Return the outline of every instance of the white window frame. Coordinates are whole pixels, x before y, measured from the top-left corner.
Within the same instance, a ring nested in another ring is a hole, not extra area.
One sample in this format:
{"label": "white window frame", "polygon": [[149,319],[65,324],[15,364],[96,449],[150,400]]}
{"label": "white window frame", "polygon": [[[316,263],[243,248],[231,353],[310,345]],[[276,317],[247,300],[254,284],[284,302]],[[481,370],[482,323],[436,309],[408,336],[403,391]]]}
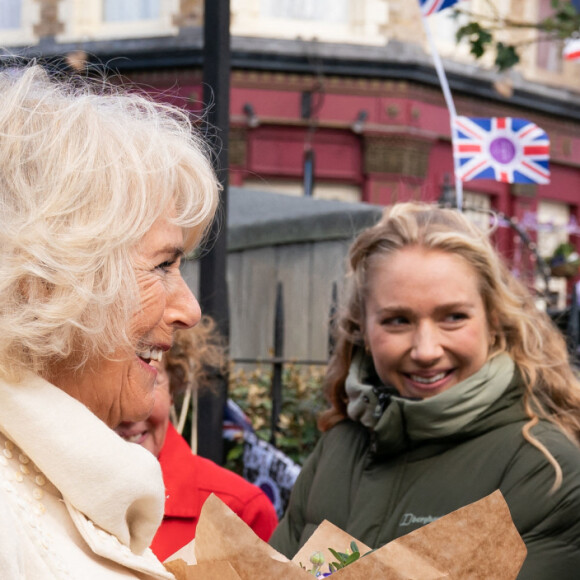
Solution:
{"label": "white window frame", "polygon": [[491,196],[487,194],[465,190],[463,192],[463,204],[465,208],[464,212],[470,221],[479,227],[484,231],[488,231],[490,227],[490,218],[492,209],[491,204]]}
{"label": "white window frame", "polygon": [[[388,19],[388,2],[384,0],[344,0],[348,5],[346,9],[347,16],[344,22],[326,22],[322,20],[313,20],[294,18],[278,18],[269,16],[262,10],[262,0],[232,0],[231,4],[232,24],[232,35],[284,39],[301,39],[307,41],[316,40],[322,42],[347,43],[370,45],[384,45],[386,41],[385,30]],[[312,0],[319,4],[324,1],[330,2],[333,0]]]}
{"label": "white window frame", "polygon": [[[539,228],[537,235],[537,243],[538,253],[549,262],[549,259],[558,245],[569,241],[569,234],[566,228],[569,224],[571,213],[571,209],[569,205],[565,203],[552,200],[539,200],[537,207],[537,221]],[[565,308],[567,300],[567,280],[563,278],[552,277],[549,281],[549,291],[553,293],[557,293],[557,299],[556,308],[561,310]],[[554,230],[550,232],[542,231],[541,225],[550,223],[554,226]],[[541,289],[545,287],[543,280],[539,279],[536,282],[537,287]]]}
{"label": "white window frame", "polygon": [[[22,16],[22,0],[0,0],[0,26],[2,30],[13,30],[21,28]],[[12,11],[15,10],[19,12],[18,16],[15,20],[15,25],[3,26],[8,16],[14,17],[16,13]]]}
{"label": "white window frame", "polygon": [[20,0],[20,6],[21,14],[20,27],[0,29],[0,46],[4,47],[17,46],[23,46],[35,44],[38,40],[34,33],[34,25],[39,22],[39,4],[33,0]]}
{"label": "white window frame", "polygon": [[[552,200],[539,200],[537,208],[537,221],[539,228],[537,235],[537,246],[539,254],[544,258],[549,259],[559,244],[569,242],[569,236],[567,228],[569,223],[571,214],[569,205],[565,203]],[[553,226],[553,231],[542,231],[541,225],[551,223]]]}
{"label": "white window frame", "polygon": [[104,0],[96,0],[88,2],[84,0],[62,0],[59,4],[59,14],[62,21],[66,22],[66,29],[64,33],[58,36],[57,41],[62,42],[104,40],[176,35],[180,30],[173,22],[174,16],[179,14],[180,4],[179,0],[159,0],[159,17],[155,19],[147,19],[131,21],[112,21],[108,22],[104,20]]}
{"label": "white window frame", "polygon": [[[283,194],[295,197],[304,197],[304,185],[303,181],[295,179],[266,178],[264,179],[248,179],[244,180],[243,187],[248,189],[273,193]],[[360,202],[362,198],[361,186],[342,183],[317,182],[314,187],[313,196],[315,198],[333,200],[337,200],[354,203]]]}
{"label": "white window frame", "polygon": [[[286,20],[299,20],[305,22],[314,21],[319,23],[327,21],[326,16],[331,16],[335,7],[342,4],[340,12],[343,13],[339,19],[328,19],[328,21],[339,25],[350,20],[350,0],[260,0],[260,13],[266,17],[279,18]],[[286,7],[290,13],[283,13],[282,7]],[[308,12],[315,12],[314,17],[310,18]],[[269,11],[278,12],[278,14],[268,14]],[[329,10],[325,10],[325,5]]]}
{"label": "white window frame", "polygon": [[[120,22],[129,23],[141,20],[158,20],[160,15],[161,5],[160,0],[103,0],[102,9],[103,21],[108,23],[113,22]],[[141,18],[139,17],[123,17],[106,19],[107,9],[111,9],[113,12],[116,10],[121,13],[130,11],[130,8],[138,8],[142,9],[151,6],[153,9],[154,15]],[[127,3],[130,1],[129,6]]]}

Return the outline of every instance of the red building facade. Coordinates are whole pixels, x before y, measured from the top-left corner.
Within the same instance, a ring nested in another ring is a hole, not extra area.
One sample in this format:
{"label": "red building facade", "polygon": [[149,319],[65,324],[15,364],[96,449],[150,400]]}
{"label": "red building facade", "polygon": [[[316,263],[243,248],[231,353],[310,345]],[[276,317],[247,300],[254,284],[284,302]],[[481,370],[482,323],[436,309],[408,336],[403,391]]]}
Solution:
{"label": "red building facade", "polygon": [[[448,110],[431,59],[422,52],[415,52],[412,43],[390,42],[384,47],[374,48],[286,40],[233,38],[231,54],[229,161],[230,184],[300,194],[304,192],[305,155],[311,150],[314,161],[314,195],[385,204],[413,199],[428,201],[438,200],[454,174]],[[447,75],[458,115],[479,117],[506,116],[528,118],[546,131],[551,141],[551,181],[548,185],[508,184],[487,180],[475,180],[464,184],[466,206],[474,202],[520,220],[541,214],[542,207],[551,203],[563,209],[567,217],[580,223],[580,94],[518,80],[510,94],[496,90],[497,74],[455,63]],[[62,59],[83,50],[88,64],[122,76],[198,114],[203,110],[203,41],[200,28],[185,28],[176,36],[95,41],[71,44],[60,43],[48,35],[36,46],[13,52],[37,57]],[[510,259],[518,253],[518,242],[510,230],[503,228],[495,235],[500,248]],[[578,244],[578,235],[569,239]]]}
{"label": "red building facade", "polygon": [[[304,174],[305,150],[314,151],[314,196],[320,187],[331,196],[333,188],[357,192],[361,201],[383,205],[408,200],[436,201],[454,173],[448,111],[440,88],[431,75],[427,82],[412,78],[397,79],[374,76],[362,67],[358,75],[329,72],[322,76],[299,72],[275,70],[274,58],[269,70],[233,69],[231,79],[230,110],[231,125],[229,141],[230,183],[239,186],[261,184],[262,188],[276,190],[288,186],[300,191]],[[551,181],[548,185],[509,184],[486,180],[475,180],[464,184],[467,205],[471,196],[485,199],[490,208],[522,221],[527,214],[537,215],[539,204],[551,201],[567,205],[570,217],[580,221],[580,109],[575,109],[565,102],[524,92],[507,99],[495,92],[489,83],[460,78],[451,83],[458,114],[477,117],[498,116],[523,117],[535,122],[548,133],[551,143]],[[200,70],[152,70],[128,74],[133,81],[180,95],[196,113],[201,110],[202,82]],[[509,256],[515,252],[513,232],[501,228],[496,235],[500,249]]]}

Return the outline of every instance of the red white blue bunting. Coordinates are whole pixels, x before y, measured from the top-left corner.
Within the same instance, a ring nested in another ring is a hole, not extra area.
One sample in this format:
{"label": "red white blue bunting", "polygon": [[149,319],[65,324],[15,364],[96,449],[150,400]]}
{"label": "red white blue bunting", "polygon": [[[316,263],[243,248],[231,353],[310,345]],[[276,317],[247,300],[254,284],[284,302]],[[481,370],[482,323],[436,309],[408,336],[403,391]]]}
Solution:
{"label": "red white blue bunting", "polygon": [[461,0],[419,0],[421,11],[424,16],[428,16],[434,13],[438,12],[454,5]]}

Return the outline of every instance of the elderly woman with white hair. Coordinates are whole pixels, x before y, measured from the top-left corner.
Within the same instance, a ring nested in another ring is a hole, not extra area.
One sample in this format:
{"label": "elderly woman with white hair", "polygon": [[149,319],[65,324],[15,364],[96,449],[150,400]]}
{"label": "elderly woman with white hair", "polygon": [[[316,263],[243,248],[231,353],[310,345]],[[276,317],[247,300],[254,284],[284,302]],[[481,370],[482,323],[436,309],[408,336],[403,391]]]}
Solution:
{"label": "elderly woman with white hair", "polygon": [[94,578],[173,578],[148,548],[163,515],[164,491],[159,464],[149,452],[118,437],[112,429],[122,422],[145,418],[152,408],[157,370],[151,363],[171,347],[174,330],[194,326],[200,319],[200,307],[179,272],[182,256],[197,246],[213,218],[218,201],[218,187],[208,154],[184,111],[130,92],[53,79],[37,65],[0,71],[0,458],[0,567],[3,579]]}

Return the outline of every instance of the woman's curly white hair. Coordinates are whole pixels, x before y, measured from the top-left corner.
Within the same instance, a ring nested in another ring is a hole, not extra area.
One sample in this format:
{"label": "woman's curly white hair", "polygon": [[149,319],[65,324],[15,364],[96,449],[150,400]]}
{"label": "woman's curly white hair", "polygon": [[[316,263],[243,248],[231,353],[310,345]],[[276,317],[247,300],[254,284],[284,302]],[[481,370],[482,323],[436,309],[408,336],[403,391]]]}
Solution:
{"label": "woman's curly white hair", "polygon": [[0,376],[17,379],[25,369],[41,373],[59,360],[75,360],[78,367],[94,355],[108,356],[119,347],[132,343],[126,331],[130,317],[139,306],[137,286],[132,266],[132,250],[172,203],[176,208],[173,221],[183,229],[186,251],[196,247],[212,220],[218,203],[218,187],[206,147],[193,128],[187,113],[173,106],[154,101],[140,93],[115,88],[105,82],[95,83],[54,80],[38,65],[0,71],[0,369]]}

